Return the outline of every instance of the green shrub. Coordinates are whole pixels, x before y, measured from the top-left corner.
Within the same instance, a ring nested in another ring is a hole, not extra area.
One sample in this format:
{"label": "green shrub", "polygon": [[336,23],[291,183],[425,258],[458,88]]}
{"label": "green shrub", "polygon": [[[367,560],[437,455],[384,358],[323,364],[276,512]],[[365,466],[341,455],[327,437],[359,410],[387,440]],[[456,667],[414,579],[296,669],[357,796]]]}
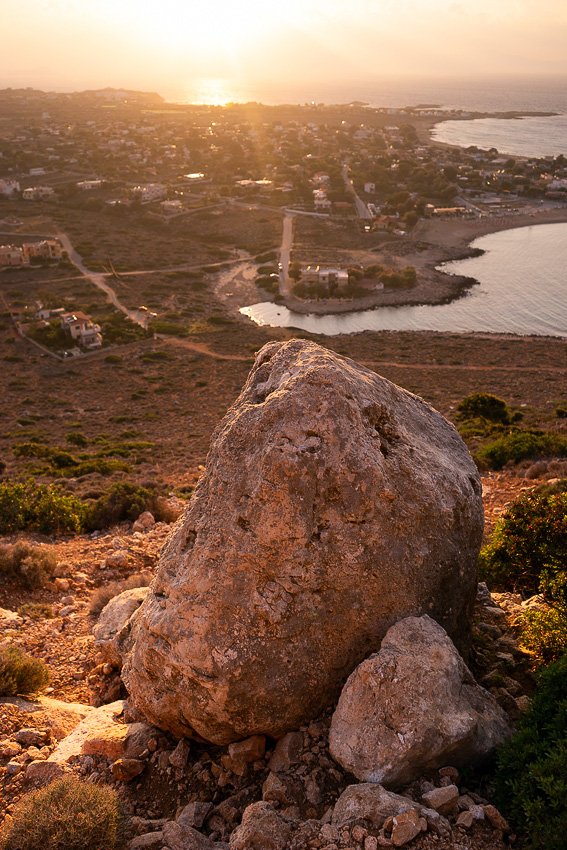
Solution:
{"label": "green shrub", "polygon": [[0,573],[17,580],[30,589],[41,587],[52,577],[57,563],[54,553],[45,547],[27,543],[22,540],[14,544],[0,544]]}
{"label": "green shrub", "polygon": [[520,721],[517,733],[498,753],[494,785],[495,802],[510,819],[515,828],[526,834],[527,846],[533,850],[564,850],[567,830],[567,655],[540,673],[539,684],[530,709]]}
{"label": "green shrub", "polygon": [[511,421],[511,415],[508,407],[505,401],[491,394],[485,393],[474,393],[462,400],[457,407],[457,412],[460,419],[469,419],[482,418],[494,423],[507,424]]}
{"label": "green shrub", "polygon": [[567,601],[565,578],[565,553],[567,549],[567,482],[564,481],[560,492],[534,490],[517,499],[497,522],[491,540],[481,551],[479,564],[481,575],[493,590],[521,592],[527,597],[540,592],[550,601]]}
{"label": "green shrub", "polygon": [[16,804],[12,813],[12,819],[4,828],[0,836],[0,850],[90,850],[116,850],[123,845],[123,819],[117,793],[113,788],[84,782],[74,777],[67,777],[53,782],[47,786],[26,795]]}
{"label": "green shrub", "polygon": [[39,485],[32,481],[24,482],[5,481],[0,483],[0,534],[7,534],[19,531],[35,531],[46,534],[57,534],[76,533],[81,530],[85,515],[85,505],[74,496],[65,494],[53,485]]}
{"label": "green shrub", "polygon": [[49,680],[49,674],[47,666],[40,660],[28,655],[16,646],[0,645],[0,696],[13,696],[17,694],[28,694],[37,692],[46,686]]}
{"label": "green shrub", "polygon": [[567,606],[560,604],[538,608],[528,609],[523,616],[520,624],[520,639],[523,647],[529,651],[538,665],[547,664],[559,658],[567,652]]}
{"label": "green shrub", "polygon": [[492,589],[503,591],[515,591],[527,596],[542,595],[542,605],[527,609],[519,623],[521,642],[538,663],[547,663],[557,658],[567,650],[567,571],[565,563],[567,548],[567,481],[562,481],[552,487],[545,486],[523,496],[512,504],[496,524],[491,540],[482,550],[479,557],[480,573]]}
{"label": "green shrub", "polygon": [[557,456],[562,457],[567,456],[567,438],[554,434],[535,431],[514,430],[497,438],[479,449],[474,456],[475,460],[480,467],[498,470],[511,461],[516,463],[523,460]]}
{"label": "green shrub", "polygon": [[148,510],[153,512],[156,506],[157,497],[156,493],[144,487],[127,482],[118,482],[110,487],[108,491],[98,498],[92,507],[88,521],[88,526],[91,530],[106,528],[123,521],[133,521],[144,511]]}

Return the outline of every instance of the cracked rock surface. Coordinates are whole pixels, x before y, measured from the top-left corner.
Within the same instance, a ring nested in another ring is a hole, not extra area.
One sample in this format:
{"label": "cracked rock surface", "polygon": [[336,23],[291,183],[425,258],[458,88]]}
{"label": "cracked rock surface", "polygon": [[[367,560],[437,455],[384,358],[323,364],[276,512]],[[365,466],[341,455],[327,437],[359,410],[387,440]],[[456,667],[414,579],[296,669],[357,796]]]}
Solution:
{"label": "cracked rock surface", "polygon": [[156,577],[148,596],[135,615],[123,675],[132,703],[151,722],[179,736],[194,736],[221,745],[259,733],[279,737],[314,717],[337,697],[344,679],[368,655],[377,650],[388,628],[405,616],[427,614],[441,624],[460,648],[466,647],[475,588],[475,562],[481,538],[483,518],[480,479],[467,450],[454,428],[425,402],[357,364],[311,342],[270,343],[260,351],[245,386],[214,435],[205,472],[187,510],[164,547]]}

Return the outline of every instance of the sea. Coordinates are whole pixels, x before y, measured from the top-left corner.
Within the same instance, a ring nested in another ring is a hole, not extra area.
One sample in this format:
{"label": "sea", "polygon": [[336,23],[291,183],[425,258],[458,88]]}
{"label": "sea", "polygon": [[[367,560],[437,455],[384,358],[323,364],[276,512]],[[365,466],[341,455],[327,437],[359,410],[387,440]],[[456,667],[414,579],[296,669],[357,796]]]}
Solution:
{"label": "sea", "polygon": [[[447,264],[441,269],[447,273],[473,277],[478,283],[462,297],[449,304],[399,307],[384,307],[347,314],[322,316],[296,314],[279,305],[267,302],[242,308],[241,312],[258,324],[297,328],[314,333],[332,335],[370,330],[421,330],[502,333],[567,337],[567,223],[517,228],[485,236],[473,242],[472,247],[482,249],[482,256]],[[403,106],[433,104],[448,108],[487,112],[520,111],[557,113],[553,116],[516,119],[486,119],[440,122],[434,129],[432,138],[458,146],[474,145],[484,149],[494,148],[508,156],[541,157],[567,156],[567,78],[501,78],[496,80],[408,81],[351,86],[347,89],[316,90],[311,99],[316,102],[346,103],[356,100],[375,106]],[[282,97],[278,102],[306,102],[305,96],[300,100]]]}

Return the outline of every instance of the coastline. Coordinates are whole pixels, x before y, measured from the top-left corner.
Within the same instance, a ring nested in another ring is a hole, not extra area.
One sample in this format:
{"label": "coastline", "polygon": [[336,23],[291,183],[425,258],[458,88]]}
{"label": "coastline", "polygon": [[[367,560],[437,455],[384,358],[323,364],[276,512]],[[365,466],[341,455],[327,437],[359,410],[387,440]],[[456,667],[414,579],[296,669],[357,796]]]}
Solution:
{"label": "coastline", "polygon": [[386,306],[435,305],[449,303],[465,295],[468,290],[479,282],[473,278],[449,274],[438,270],[439,265],[477,255],[479,250],[472,247],[472,243],[480,237],[501,231],[555,223],[567,223],[567,205],[560,208],[540,210],[504,216],[489,216],[485,218],[452,220],[432,219],[421,220],[403,246],[403,261],[417,269],[418,282],[409,290],[382,290],[359,299],[322,299],[315,301],[290,296],[277,300],[263,296],[262,301],[272,301],[283,305],[293,312],[301,314],[330,315],[354,312]]}

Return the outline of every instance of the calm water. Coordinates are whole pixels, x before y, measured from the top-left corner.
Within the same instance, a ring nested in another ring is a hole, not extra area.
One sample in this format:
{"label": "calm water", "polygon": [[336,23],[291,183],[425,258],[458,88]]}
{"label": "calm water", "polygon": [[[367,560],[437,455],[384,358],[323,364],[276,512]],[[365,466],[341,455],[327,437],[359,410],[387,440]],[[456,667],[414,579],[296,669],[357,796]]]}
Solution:
{"label": "calm water", "polygon": [[432,138],[437,141],[464,147],[472,145],[485,150],[495,147],[501,153],[515,156],[540,157],[567,155],[567,113],[558,116],[515,119],[477,119],[470,121],[448,121],[437,124],[432,133]]}
{"label": "calm water", "polygon": [[472,245],[485,251],[482,256],[446,264],[443,268],[448,273],[470,276],[479,281],[465,296],[450,304],[433,306],[387,307],[334,316],[300,315],[282,306],[267,302],[242,308],[241,312],[260,325],[298,328],[312,333],[333,335],[371,330],[416,330],[529,334],[567,337],[567,224],[548,224],[514,229],[481,237]]}

